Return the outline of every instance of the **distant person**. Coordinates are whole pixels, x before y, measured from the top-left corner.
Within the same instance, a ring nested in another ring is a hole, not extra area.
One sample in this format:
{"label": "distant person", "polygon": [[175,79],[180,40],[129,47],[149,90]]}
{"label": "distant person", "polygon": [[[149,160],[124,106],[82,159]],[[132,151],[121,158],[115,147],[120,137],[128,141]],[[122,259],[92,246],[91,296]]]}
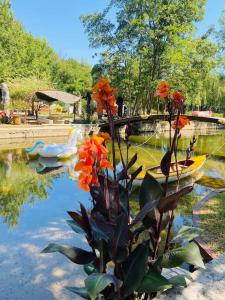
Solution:
{"label": "distant person", "polygon": [[118,110],[118,116],[121,117],[123,116],[123,104],[124,100],[122,96],[118,96],[117,100]]}
{"label": "distant person", "polygon": [[2,82],[0,85],[1,95],[1,103],[0,101],[1,106],[0,108],[2,109],[7,117],[9,117],[10,114],[9,109],[10,98],[9,91],[8,87],[6,83]]}

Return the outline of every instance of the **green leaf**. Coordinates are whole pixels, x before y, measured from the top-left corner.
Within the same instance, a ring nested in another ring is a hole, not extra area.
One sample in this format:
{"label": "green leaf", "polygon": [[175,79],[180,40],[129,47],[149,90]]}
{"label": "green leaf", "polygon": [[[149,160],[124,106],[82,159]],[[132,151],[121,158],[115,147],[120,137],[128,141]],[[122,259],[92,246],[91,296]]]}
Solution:
{"label": "green leaf", "polygon": [[108,285],[113,284],[114,284],[114,288],[115,292],[117,292],[121,285],[121,283],[115,276],[108,274],[92,274],[85,279],[85,286],[91,299],[91,300],[95,300],[96,298]]}
{"label": "green leaf", "polygon": [[89,275],[94,274],[92,273],[97,273],[98,271],[94,265],[90,263],[89,264],[85,264],[83,267],[86,274]]}
{"label": "green leaf", "polygon": [[203,230],[199,228],[188,226],[182,226],[175,237],[173,239],[171,242],[188,242],[192,240],[198,236]]}
{"label": "green leaf", "polygon": [[158,201],[161,197],[163,193],[162,187],[161,186],[154,177],[147,173],[146,174],[143,180],[140,190],[140,196],[139,198],[140,208],[143,208],[147,203],[155,201]]}
{"label": "green leaf", "polygon": [[164,277],[158,273],[151,270],[150,270],[144,277],[139,288],[138,287],[138,292],[143,293],[150,293],[162,291],[166,290],[172,287],[172,284]]}
{"label": "green leaf", "polygon": [[177,275],[170,278],[167,280],[175,287],[180,287],[178,286],[186,287],[188,283],[188,281],[192,281],[193,280],[191,276],[187,274],[188,275]]}
{"label": "green leaf", "polygon": [[70,226],[73,231],[79,234],[84,234],[84,230],[80,227],[78,223],[77,223],[73,220],[67,220],[67,224]]}
{"label": "green leaf", "polygon": [[92,262],[96,257],[94,253],[93,252],[89,252],[82,249],[76,247],[72,247],[51,243],[43,250],[42,251],[41,253],[49,253],[58,252],[66,256],[68,259],[77,264],[86,264]]}
{"label": "green leaf", "polygon": [[186,263],[197,266],[205,269],[204,265],[198,246],[193,242],[188,244],[188,245],[183,247],[177,248],[166,253],[163,257],[162,266],[165,268],[170,268],[180,266],[184,263]]}
{"label": "green leaf", "polygon": [[89,299],[89,300],[91,299],[88,293],[86,288],[84,287],[79,288],[77,287],[66,287],[64,288],[75,294],[80,296],[81,297],[85,299]]}
{"label": "green leaf", "polygon": [[144,244],[139,244],[136,248],[130,255],[124,263],[123,265],[124,273],[124,295],[127,296],[131,294],[138,289],[139,286],[147,270],[148,251],[149,251],[147,242]]}

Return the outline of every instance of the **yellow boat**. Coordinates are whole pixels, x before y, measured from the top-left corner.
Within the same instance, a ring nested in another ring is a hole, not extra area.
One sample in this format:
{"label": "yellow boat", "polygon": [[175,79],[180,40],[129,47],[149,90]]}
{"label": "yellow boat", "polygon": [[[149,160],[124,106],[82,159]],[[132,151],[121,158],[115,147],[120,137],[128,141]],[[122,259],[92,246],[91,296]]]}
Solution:
{"label": "yellow boat", "polygon": [[[195,156],[190,159],[186,160],[182,160],[178,161],[178,173],[181,179],[185,178],[191,175],[202,168],[206,160],[206,155],[201,155],[203,156]],[[135,185],[141,185],[142,180],[143,180],[146,173],[146,172],[153,176],[160,184],[164,183],[166,179],[165,175],[162,172],[160,166],[155,166],[157,167],[152,167],[142,171],[138,176],[134,182]],[[173,182],[177,181],[177,176],[176,163],[174,162],[172,163],[171,164],[170,171],[170,175],[168,181],[169,182]]]}

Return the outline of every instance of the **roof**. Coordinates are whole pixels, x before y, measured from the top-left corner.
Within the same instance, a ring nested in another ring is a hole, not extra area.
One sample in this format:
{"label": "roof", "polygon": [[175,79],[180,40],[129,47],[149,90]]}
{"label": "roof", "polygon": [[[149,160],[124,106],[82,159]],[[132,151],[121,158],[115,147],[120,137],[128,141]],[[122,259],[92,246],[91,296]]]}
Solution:
{"label": "roof", "polygon": [[81,98],[80,96],[76,96],[72,94],[61,91],[40,91],[36,92],[36,95],[39,100],[43,100],[48,102],[59,101],[63,102],[67,104],[73,104],[79,101]]}

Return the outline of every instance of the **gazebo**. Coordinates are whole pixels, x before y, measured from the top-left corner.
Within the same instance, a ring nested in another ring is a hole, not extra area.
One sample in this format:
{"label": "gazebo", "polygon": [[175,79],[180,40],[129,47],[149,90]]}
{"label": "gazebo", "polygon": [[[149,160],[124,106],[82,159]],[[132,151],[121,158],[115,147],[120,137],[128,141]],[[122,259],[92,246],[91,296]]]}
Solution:
{"label": "gazebo", "polygon": [[74,107],[74,121],[75,119],[75,106],[78,102],[80,104],[78,109],[78,113],[81,115],[82,114],[81,109],[81,104],[80,99],[81,101],[81,96],[77,96],[66,92],[53,90],[51,91],[37,91],[35,94],[38,100],[41,101],[45,101],[51,103],[55,101],[59,101],[64,103],[68,105],[73,105]]}

